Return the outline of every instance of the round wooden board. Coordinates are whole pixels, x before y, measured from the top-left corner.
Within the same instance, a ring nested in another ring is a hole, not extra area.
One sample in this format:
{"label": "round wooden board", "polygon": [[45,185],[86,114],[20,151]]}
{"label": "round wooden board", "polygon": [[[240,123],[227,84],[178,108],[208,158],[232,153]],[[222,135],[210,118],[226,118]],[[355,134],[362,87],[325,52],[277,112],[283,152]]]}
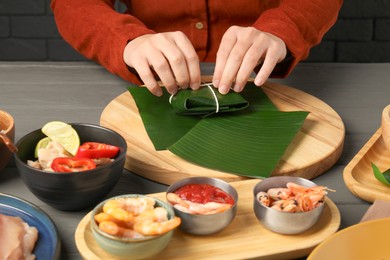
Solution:
{"label": "round wooden board", "polygon": [[[271,82],[267,82],[262,88],[275,105],[282,111],[310,111],[301,129],[291,143],[271,176],[287,175],[292,176],[298,176],[311,179],[323,173],[337,161],[341,154],[344,142],[345,130],[341,117],[330,106],[317,98],[304,92],[288,86]],[[169,185],[183,178],[201,176],[207,176],[222,179],[229,182],[248,178],[195,165],[175,155],[169,151],[156,151],[147,134],[135,103],[130,93],[127,91],[111,101],[103,111],[100,120],[101,125],[118,132],[126,139],[128,146],[127,157],[125,166],[129,171],[154,181]]]}
{"label": "round wooden board", "polygon": [[[325,201],[325,206],[322,215],[317,223],[308,230],[300,234],[294,235],[284,235],[272,232],[264,228],[259,222],[253,212],[253,189],[259,180],[250,180],[231,182],[232,186],[236,188],[239,195],[238,205],[236,215],[231,224],[221,231],[215,234],[207,236],[198,236],[187,234],[178,229],[174,231],[172,239],[166,248],[158,255],[158,259],[264,259],[289,259],[298,258],[306,256],[319,244],[338,230],[340,225],[340,212],[334,203],[328,197]],[[105,259],[119,259],[104,251],[97,243],[94,239],[90,226],[90,212],[80,221],[75,232],[75,240],[77,248],[84,259],[93,260]],[[162,192],[149,195],[165,201],[166,192]]]}

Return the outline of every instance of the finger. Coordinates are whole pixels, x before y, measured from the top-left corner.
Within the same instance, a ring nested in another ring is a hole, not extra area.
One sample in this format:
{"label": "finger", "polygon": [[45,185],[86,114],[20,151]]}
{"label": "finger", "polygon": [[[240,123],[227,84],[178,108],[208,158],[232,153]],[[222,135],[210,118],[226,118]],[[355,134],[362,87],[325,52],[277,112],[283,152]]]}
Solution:
{"label": "finger", "polygon": [[236,92],[241,92],[245,86],[250,76],[254,69],[259,63],[261,60],[262,55],[263,57],[264,50],[262,48],[255,45],[252,45],[247,52],[237,73],[236,79],[235,80],[233,90]]}
{"label": "finger", "polygon": [[[183,64],[176,64],[181,67],[177,69],[173,68],[173,71],[178,82],[180,87],[185,88],[189,85],[193,90],[200,88],[201,78],[201,74],[200,69],[199,58],[192,44],[188,38],[182,33],[177,33],[176,38],[175,37],[177,47],[180,51],[181,54],[184,59]],[[186,70],[179,74],[175,73],[182,70]]]}
{"label": "finger", "polygon": [[264,61],[262,66],[260,70],[256,76],[254,81],[255,85],[260,86],[264,84],[266,80],[267,80],[274,69],[279,59],[279,56],[275,55],[275,52],[270,51],[266,53]]}
{"label": "finger", "polygon": [[242,41],[237,41],[236,45],[235,45],[230,54],[222,74],[222,77],[219,84],[218,89],[221,94],[227,94],[232,86],[232,85],[236,78],[236,76],[240,68],[244,58],[250,45],[249,43]]}
{"label": "finger", "polygon": [[228,58],[237,41],[237,38],[234,32],[234,28],[229,28],[227,32],[223,35],[217,54],[215,67],[213,75],[213,83],[214,87],[218,88],[222,77],[223,72],[225,68]]}
{"label": "finger", "polygon": [[168,92],[169,93],[173,95],[177,93],[178,89],[175,78],[171,70],[171,68],[168,62],[168,61],[163,54],[159,51],[155,51],[153,54],[152,52],[148,61],[148,62],[153,69],[157,74],[163,84]]}
{"label": "finger", "polygon": [[[176,45],[171,45],[166,48],[161,50],[164,56],[168,63],[163,65],[159,68],[165,73],[162,76],[170,83],[171,80],[174,79],[176,84],[181,88],[188,88],[189,82],[189,76],[187,66],[184,55]],[[168,74],[168,70],[170,70],[171,74]],[[172,79],[171,76],[169,76],[172,75]]]}
{"label": "finger", "polygon": [[139,76],[149,91],[153,94],[157,96],[161,96],[163,93],[161,88],[155,79],[153,74],[148,63],[144,60],[140,60],[134,68],[137,72]]}

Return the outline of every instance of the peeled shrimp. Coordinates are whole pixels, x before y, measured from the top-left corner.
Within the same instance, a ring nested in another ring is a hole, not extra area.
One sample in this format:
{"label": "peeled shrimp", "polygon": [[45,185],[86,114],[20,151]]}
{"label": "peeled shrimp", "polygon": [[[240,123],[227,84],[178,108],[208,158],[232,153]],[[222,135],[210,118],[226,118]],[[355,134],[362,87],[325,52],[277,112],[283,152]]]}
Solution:
{"label": "peeled shrimp", "polygon": [[122,237],[139,238],[146,236],[163,234],[177,227],[181,222],[180,218],[176,217],[172,219],[168,220],[168,213],[166,209],[162,207],[154,207],[155,200],[151,198],[121,198],[108,200],[102,207],[103,212],[99,213],[94,216],[95,221],[97,222],[101,230],[109,234]]}
{"label": "peeled shrimp", "polygon": [[103,212],[113,217],[118,220],[128,222],[130,222],[134,220],[134,215],[133,213],[126,210],[126,206],[123,200],[117,199],[113,199],[106,202],[103,207]]}
{"label": "peeled shrimp", "polygon": [[96,222],[100,223],[104,221],[110,221],[115,223],[120,226],[125,227],[132,228],[132,227],[134,223],[129,221],[130,222],[123,221],[118,219],[113,216],[103,212],[102,212],[95,215],[94,218]]}
{"label": "peeled shrimp", "polygon": [[142,238],[145,236],[132,229],[122,227],[116,223],[112,221],[107,221],[107,220],[99,223],[99,227],[100,229],[108,234],[115,236],[123,237],[128,238]]}
{"label": "peeled shrimp", "polygon": [[135,217],[135,221],[133,222],[137,222],[149,220],[160,222],[167,221],[168,219],[168,213],[165,208],[161,207],[157,207],[150,210],[145,211],[139,215]]}
{"label": "peeled shrimp", "polygon": [[167,198],[174,206],[176,208],[187,213],[198,214],[203,214],[203,215],[220,213],[227,210],[231,208],[232,206],[231,204],[227,204],[214,202],[209,202],[204,204],[200,203],[196,203],[186,200],[181,199],[177,194],[173,193],[167,193]]}
{"label": "peeled shrimp", "polygon": [[152,220],[148,220],[136,222],[134,225],[134,230],[144,235],[158,235],[163,234],[179,226],[181,222],[181,218],[175,217],[172,219],[167,221],[159,222],[155,222]]}

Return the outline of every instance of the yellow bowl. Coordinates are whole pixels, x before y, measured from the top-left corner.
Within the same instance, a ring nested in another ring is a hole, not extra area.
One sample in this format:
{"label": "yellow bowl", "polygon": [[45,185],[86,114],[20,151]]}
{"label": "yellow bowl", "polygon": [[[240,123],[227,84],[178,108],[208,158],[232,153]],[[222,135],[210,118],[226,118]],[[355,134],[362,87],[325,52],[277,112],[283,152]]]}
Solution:
{"label": "yellow bowl", "polygon": [[335,233],[317,246],[308,257],[307,260],[317,260],[340,259],[350,260],[369,259],[390,259],[390,252],[388,248],[388,245],[390,238],[390,218],[385,218],[383,219],[373,220],[354,225]]}

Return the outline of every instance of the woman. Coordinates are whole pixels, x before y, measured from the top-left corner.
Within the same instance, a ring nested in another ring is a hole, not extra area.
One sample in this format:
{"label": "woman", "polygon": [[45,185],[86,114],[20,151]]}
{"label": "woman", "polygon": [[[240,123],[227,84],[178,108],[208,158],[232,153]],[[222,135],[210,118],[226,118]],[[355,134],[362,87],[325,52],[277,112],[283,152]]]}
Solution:
{"label": "woman", "polygon": [[286,77],[300,60],[307,58],[310,48],[318,44],[324,35],[337,20],[337,16],[342,4],[342,0],[218,0],[121,0],[129,8],[124,14],[114,10],[115,0],[53,0],[51,5],[59,31],[65,40],[84,56],[99,63],[111,72],[136,84],[144,84],[155,95],[159,96],[163,93],[155,78],[160,79],[170,94],[175,94],[179,88],[187,88],[198,89],[200,84],[200,62],[216,62],[213,78],[213,85],[224,95],[231,89],[237,92],[242,91],[252,71],[258,72],[254,83],[260,87],[269,77]]}

